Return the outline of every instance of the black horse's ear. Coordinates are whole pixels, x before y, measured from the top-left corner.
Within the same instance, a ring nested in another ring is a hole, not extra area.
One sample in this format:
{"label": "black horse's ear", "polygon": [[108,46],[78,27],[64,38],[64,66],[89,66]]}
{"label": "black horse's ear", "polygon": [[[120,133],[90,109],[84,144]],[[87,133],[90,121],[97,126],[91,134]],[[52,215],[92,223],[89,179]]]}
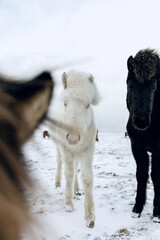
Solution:
{"label": "black horse's ear", "polygon": [[129,71],[133,69],[134,67],[134,58],[131,56],[130,56],[127,61],[127,66]]}

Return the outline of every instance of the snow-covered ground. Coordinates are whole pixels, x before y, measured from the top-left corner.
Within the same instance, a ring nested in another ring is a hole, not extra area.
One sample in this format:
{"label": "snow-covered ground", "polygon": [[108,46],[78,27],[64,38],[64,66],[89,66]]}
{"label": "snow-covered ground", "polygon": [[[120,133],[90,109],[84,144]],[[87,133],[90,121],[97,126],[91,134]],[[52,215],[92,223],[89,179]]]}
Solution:
{"label": "snow-covered ground", "polygon": [[[33,215],[39,222],[39,227],[32,236],[26,237],[23,239],[46,240],[112,240],[114,239],[119,240],[123,239],[132,240],[142,239],[149,240],[159,240],[159,229],[160,225],[152,222],[152,215],[153,189],[151,180],[149,180],[147,192],[147,201],[141,218],[135,220],[131,216],[131,210],[134,204],[136,184],[135,174],[136,166],[130,150],[130,139],[124,137],[124,133],[115,133],[111,134],[103,133],[99,133],[99,141],[96,145],[94,157],[94,196],[96,215],[96,221],[94,229],[89,229],[85,226],[84,215],[84,195],[76,196],[74,200],[74,212],[70,213],[65,212],[64,207],[64,200],[65,180],[63,174],[61,189],[56,189],[54,185],[56,169],[56,152],[55,145],[51,139],[43,139],[43,131],[47,129],[42,125],[35,133],[32,139],[24,146],[24,151],[29,171],[37,187],[37,191],[30,193],[29,202]],[[79,179],[81,184],[80,172],[79,173]]]}
{"label": "snow-covered ground", "polygon": [[[81,240],[86,239],[93,240],[130,239],[148,239],[158,240],[159,225],[152,222],[152,213],[153,191],[151,180],[148,186],[148,197],[146,206],[141,219],[131,219],[131,211],[135,197],[136,182],[135,177],[135,163],[130,150],[130,143],[128,138],[124,138],[124,134],[128,113],[126,106],[126,94],[127,60],[130,55],[135,55],[140,49],[148,47],[159,49],[160,40],[159,23],[160,0],[120,0],[99,0],[67,0],[22,0],[0,0],[0,72],[17,78],[27,78],[45,69],[51,70],[55,79],[56,84],[54,94],[54,101],[58,100],[61,83],[61,75],[72,68],[92,73],[95,79],[103,100],[96,110],[97,125],[100,131],[111,132],[124,132],[120,134],[108,134],[100,133],[94,156],[94,194],[96,214],[96,224],[94,229],[85,228],[83,201],[84,203],[84,195],[75,198],[75,211],[71,213],[64,212],[64,196],[65,182],[63,177],[61,189],[55,189],[54,183],[56,168],[56,152],[54,143],[49,139],[43,139],[42,135],[45,125],[38,129],[33,137],[26,145],[24,149],[27,165],[37,187],[37,191],[29,195],[31,210],[40,223],[39,230],[35,230],[34,240],[51,240],[58,239]],[[31,239],[30,235],[27,240]]]}

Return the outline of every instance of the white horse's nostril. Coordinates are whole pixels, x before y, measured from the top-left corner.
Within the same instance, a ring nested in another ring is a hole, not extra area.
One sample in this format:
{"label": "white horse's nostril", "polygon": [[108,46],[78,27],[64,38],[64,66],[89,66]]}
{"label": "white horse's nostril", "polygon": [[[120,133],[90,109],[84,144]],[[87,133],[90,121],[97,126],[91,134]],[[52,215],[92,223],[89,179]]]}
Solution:
{"label": "white horse's nostril", "polygon": [[67,140],[70,145],[76,145],[80,140],[80,135],[78,134],[79,135],[75,134],[67,134],[66,137]]}

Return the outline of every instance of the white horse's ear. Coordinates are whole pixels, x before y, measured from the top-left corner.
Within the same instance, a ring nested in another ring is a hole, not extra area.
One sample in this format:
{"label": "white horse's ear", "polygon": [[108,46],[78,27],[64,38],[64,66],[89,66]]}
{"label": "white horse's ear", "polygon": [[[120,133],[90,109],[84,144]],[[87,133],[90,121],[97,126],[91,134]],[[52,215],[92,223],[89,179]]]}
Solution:
{"label": "white horse's ear", "polygon": [[67,87],[67,75],[65,71],[62,75],[62,82],[65,90]]}
{"label": "white horse's ear", "polygon": [[94,78],[90,73],[89,79],[92,84],[94,82]]}

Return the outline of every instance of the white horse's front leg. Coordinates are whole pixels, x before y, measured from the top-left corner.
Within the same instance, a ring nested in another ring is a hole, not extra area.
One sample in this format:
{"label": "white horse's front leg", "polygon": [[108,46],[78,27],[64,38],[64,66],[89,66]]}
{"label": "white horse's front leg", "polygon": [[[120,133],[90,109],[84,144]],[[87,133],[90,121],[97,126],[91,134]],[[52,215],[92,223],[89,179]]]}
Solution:
{"label": "white horse's front leg", "polygon": [[78,161],[76,161],[76,165],[75,174],[75,178],[74,191],[76,195],[81,195],[79,187],[78,178]]}
{"label": "white horse's front leg", "polygon": [[92,164],[93,158],[93,153],[88,153],[90,154],[84,154],[82,159],[81,160],[81,164],[82,178],[84,190],[85,198],[85,205],[84,203],[85,209],[85,218],[87,227],[92,228],[94,227],[95,216],[94,211],[93,193],[93,168]]}
{"label": "white horse's front leg", "polygon": [[61,182],[62,168],[62,161],[60,153],[58,149],[57,150],[57,170],[56,174],[55,185],[56,187],[60,187],[61,186]]}
{"label": "white horse's front leg", "polygon": [[72,155],[70,154],[66,154],[64,164],[65,162],[65,173],[66,185],[65,202],[65,209],[68,213],[69,212],[73,211],[73,204],[74,188],[75,171],[75,163]]}

